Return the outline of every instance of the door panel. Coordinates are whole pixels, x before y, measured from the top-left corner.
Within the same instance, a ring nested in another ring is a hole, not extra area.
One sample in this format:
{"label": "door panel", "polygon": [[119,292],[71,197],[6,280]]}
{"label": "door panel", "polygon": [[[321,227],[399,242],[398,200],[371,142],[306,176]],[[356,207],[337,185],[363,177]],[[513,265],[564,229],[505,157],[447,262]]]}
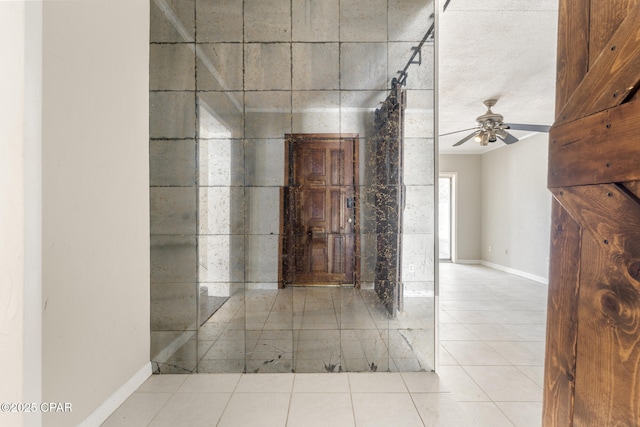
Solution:
{"label": "door panel", "polygon": [[286,144],[289,164],[287,168],[289,185],[285,191],[285,216],[283,250],[283,282],[289,285],[311,285],[355,283],[357,241],[355,234],[357,213],[355,204],[349,204],[349,200],[354,200],[357,180],[353,173],[357,168],[356,144],[357,138],[337,135],[288,135]]}
{"label": "door panel", "polygon": [[639,158],[640,104],[635,95],[640,77],[640,3],[633,0],[567,0],[560,1],[556,121],[550,133],[549,170],[548,184],[554,196],[551,242],[547,342],[543,407],[543,422],[545,426],[640,425],[640,211]]}
{"label": "door panel", "polygon": [[629,0],[591,0],[591,7],[592,11],[590,19],[589,38],[589,52],[590,64],[592,65],[595,61],[600,53],[605,47],[628,13]]}
{"label": "door panel", "polygon": [[560,117],[560,112],[569,98],[583,79],[589,68],[589,38],[590,2],[583,0],[565,0],[559,2],[559,18],[557,48],[558,49],[557,58],[556,97],[556,118]]}
{"label": "door panel", "polygon": [[[630,9],[628,14],[591,66],[569,98],[563,102],[563,106],[555,122],[555,126],[574,121],[619,105],[626,101],[636,90],[640,81],[640,27],[638,23],[640,19],[640,7],[636,5]],[[572,71],[564,69],[564,74],[558,74],[563,78]],[[606,10],[609,3],[603,3],[601,10]],[[565,54],[570,56],[574,53],[570,49]],[[596,12],[592,7],[591,12],[592,19]]]}
{"label": "door panel", "polygon": [[[543,425],[572,426],[575,379],[577,328],[577,314],[579,290],[580,259],[582,230],[580,226],[555,199],[552,206],[551,254],[556,254],[550,263],[547,324],[554,327],[548,327],[546,340],[544,421]],[[564,254],[560,258],[557,254]]]}
{"label": "door panel", "polygon": [[640,179],[640,168],[638,168],[638,152],[637,133],[640,114],[640,102],[634,101],[555,127],[551,131],[549,155],[553,162],[554,167],[549,169],[549,188],[564,186],[614,182]]}

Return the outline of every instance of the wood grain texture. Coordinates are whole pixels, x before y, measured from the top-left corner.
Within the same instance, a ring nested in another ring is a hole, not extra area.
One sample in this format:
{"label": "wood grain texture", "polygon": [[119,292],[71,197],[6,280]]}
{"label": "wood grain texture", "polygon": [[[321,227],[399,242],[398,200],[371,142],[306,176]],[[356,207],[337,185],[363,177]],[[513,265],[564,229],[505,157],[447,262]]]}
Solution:
{"label": "wood grain texture", "polygon": [[591,67],[595,61],[622,22],[626,16],[630,6],[634,6],[635,0],[591,0],[590,13],[589,48],[589,62]]}
{"label": "wood grain texture", "polygon": [[548,304],[544,386],[546,398],[543,403],[543,426],[572,426],[575,382],[576,350],[578,328],[577,312],[578,308],[581,232],[579,226],[554,198],[552,209],[552,219],[550,273]]}
{"label": "wood grain texture", "polygon": [[556,118],[555,126],[575,120],[613,107],[625,101],[629,95],[634,92],[640,80],[640,27],[638,23],[640,19],[640,4],[634,4],[625,18],[573,93]]}
{"label": "wood grain texture", "polygon": [[584,233],[582,245],[583,266],[581,270],[580,295],[576,376],[576,395],[574,417],[574,426],[619,426],[631,427],[640,425],[640,334],[640,296],[638,282],[629,281],[624,271],[611,255],[602,249],[599,239],[590,233]]}
{"label": "wood grain texture", "polygon": [[626,181],[640,179],[640,168],[637,163],[640,158],[640,146],[637,142],[640,134],[640,101],[636,100],[576,121],[553,127],[550,132],[549,164],[548,173],[548,186],[552,188],[566,186]]}
{"label": "wood grain texture", "polygon": [[[637,87],[640,76],[640,0],[561,0],[559,28],[560,36],[557,99],[567,101],[556,106],[558,113],[550,134],[549,169],[549,186],[561,208],[554,206],[553,233],[557,233],[561,224],[570,224],[572,219],[580,230],[579,243],[569,244],[552,236],[549,310],[543,414],[544,426],[640,426],[640,198],[640,169],[637,165],[639,158],[640,105]],[[566,16],[572,8],[582,14],[587,9],[587,18]],[[566,34],[574,30],[588,35],[586,44],[579,37]],[[586,74],[580,73],[586,57],[591,66]],[[573,384],[562,379],[563,373],[574,377]],[[568,70],[561,70],[561,64],[578,64]],[[567,90],[567,81],[575,83],[578,78],[578,84]],[[567,265],[575,268],[573,276],[567,273]],[[570,347],[568,337],[575,336],[574,347]],[[584,24],[585,28],[575,28],[577,19]],[[574,371],[569,368],[571,359],[575,361]]]}
{"label": "wood grain texture", "polygon": [[637,198],[640,199],[640,181],[630,181],[622,184],[625,188]]}
{"label": "wood grain texture", "polygon": [[[640,204],[635,196],[629,193],[622,185],[612,184],[583,186],[553,189],[554,196],[579,224],[596,238],[604,252],[610,255],[611,260],[624,267],[624,271],[630,271],[630,266],[640,261]],[[629,280],[637,281],[636,275],[629,275]]]}
{"label": "wood grain texture", "polygon": [[589,30],[590,2],[582,0],[566,0],[559,2],[559,17],[557,50],[556,107],[556,118],[588,71],[589,61]]}
{"label": "wood grain texture", "polygon": [[637,198],[621,185],[607,184],[556,189],[554,193],[562,205],[583,227],[580,272],[580,287],[578,317],[578,334],[575,396],[574,425],[633,426],[640,425],[640,205]]}

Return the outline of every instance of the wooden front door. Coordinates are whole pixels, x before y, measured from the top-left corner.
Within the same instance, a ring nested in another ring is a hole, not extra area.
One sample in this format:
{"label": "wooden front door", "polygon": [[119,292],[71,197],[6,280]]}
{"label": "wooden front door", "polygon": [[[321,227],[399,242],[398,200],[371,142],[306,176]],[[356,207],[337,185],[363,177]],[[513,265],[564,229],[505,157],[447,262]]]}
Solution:
{"label": "wooden front door", "polygon": [[640,80],[640,3],[635,0],[561,0],[559,18],[558,65],[555,123],[550,132],[549,167],[548,185],[554,196],[552,226],[547,340],[543,408],[543,425],[551,426],[640,426],[640,101],[636,93]]}
{"label": "wooden front door", "polygon": [[286,155],[285,166],[288,185],[285,187],[283,200],[284,210],[282,265],[282,285],[322,285],[357,284],[357,267],[356,258],[358,241],[356,232],[358,213],[357,189],[358,151],[358,139],[356,135],[314,134],[286,135],[285,148]]}

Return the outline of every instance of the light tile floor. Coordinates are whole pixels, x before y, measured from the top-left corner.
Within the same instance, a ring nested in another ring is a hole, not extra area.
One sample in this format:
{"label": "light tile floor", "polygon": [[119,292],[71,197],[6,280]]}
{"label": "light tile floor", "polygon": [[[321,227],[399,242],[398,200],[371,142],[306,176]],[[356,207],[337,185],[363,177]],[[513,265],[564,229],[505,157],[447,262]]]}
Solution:
{"label": "light tile floor", "polygon": [[333,426],[444,426],[448,427],[485,426],[540,426],[547,289],[545,285],[482,266],[440,264],[440,365],[437,374],[422,372],[331,373],[309,373],[156,375],[149,378],[102,426],[262,426]]}

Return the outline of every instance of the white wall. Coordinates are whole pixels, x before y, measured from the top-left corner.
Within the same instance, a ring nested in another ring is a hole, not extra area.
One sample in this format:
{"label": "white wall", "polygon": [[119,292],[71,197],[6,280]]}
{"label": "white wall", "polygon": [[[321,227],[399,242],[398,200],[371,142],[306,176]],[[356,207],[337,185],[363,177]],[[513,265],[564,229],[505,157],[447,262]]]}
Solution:
{"label": "white wall", "polygon": [[547,180],[548,134],[539,134],[512,145],[481,155],[482,185],[481,228],[482,232],[481,243],[482,260],[505,267],[527,273],[543,279],[548,278],[548,267],[551,209],[551,195],[546,186]]}
{"label": "white wall", "polygon": [[481,209],[481,161],[479,155],[454,155],[440,154],[439,159],[439,172],[457,172],[456,227],[456,248],[457,255],[456,259],[460,262],[471,261],[477,261],[481,259],[481,219],[479,213]]}
{"label": "white wall", "polygon": [[73,413],[45,415],[45,424],[52,426],[77,425],[149,363],[149,179],[148,156],[148,74],[149,2],[145,0],[94,0],[66,2],[43,2],[43,298],[43,400],[49,402],[69,402],[73,404]]}
{"label": "white wall", "polygon": [[457,172],[456,227],[457,261],[479,261],[497,267],[528,275],[537,280],[543,281],[548,278],[548,266],[551,208],[551,196],[546,187],[547,174],[548,134],[539,134],[512,145],[493,150],[479,155],[462,155],[440,154],[439,159],[439,172]]}
{"label": "white wall", "polygon": [[[0,402],[21,402],[23,394],[23,366],[24,262],[25,250],[24,227],[24,194],[23,175],[24,171],[23,158],[25,148],[24,117],[25,7],[24,2],[0,2],[0,51],[3,57],[0,61],[0,150],[0,365],[3,369],[0,385]],[[22,415],[0,412],[0,426],[22,426]]]}

